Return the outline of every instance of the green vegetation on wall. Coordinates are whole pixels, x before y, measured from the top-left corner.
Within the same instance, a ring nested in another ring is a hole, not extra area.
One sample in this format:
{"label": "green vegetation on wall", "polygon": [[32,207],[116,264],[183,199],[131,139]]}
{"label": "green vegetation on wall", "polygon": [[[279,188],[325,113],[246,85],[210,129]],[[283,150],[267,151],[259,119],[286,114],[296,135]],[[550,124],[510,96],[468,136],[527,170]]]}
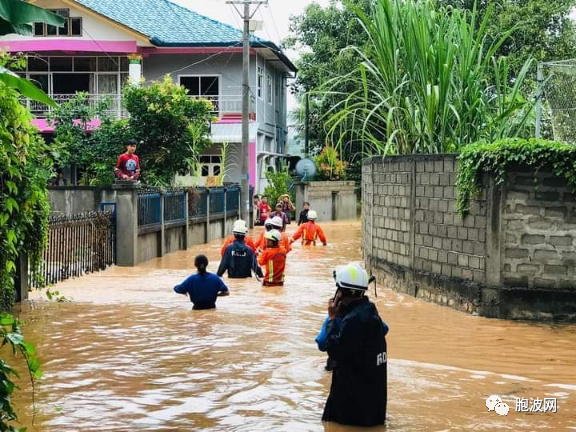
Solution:
{"label": "green vegetation on wall", "polygon": [[570,186],[576,191],[576,146],[564,143],[537,139],[508,138],[489,143],[478,143],[467,146],[463,149],[458,158],[457,188],[458,192],[457,201],[457,210],[460,215],[464,215],[468,211],[470,202],[484,186],[484,174],[489,173],[493,175],[497,185],[502,184],[506,179],[506,175],[510,167],[516,165],[526,166],[536,173],[545,168],[550,168],[555,175],[565,179]]}

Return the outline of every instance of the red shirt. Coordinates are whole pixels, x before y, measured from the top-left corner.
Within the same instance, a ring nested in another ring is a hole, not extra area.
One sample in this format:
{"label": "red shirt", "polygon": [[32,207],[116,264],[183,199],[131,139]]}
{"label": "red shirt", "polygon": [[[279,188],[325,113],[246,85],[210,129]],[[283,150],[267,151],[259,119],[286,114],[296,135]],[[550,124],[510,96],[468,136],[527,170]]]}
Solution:
{"label": "red shirt", "polygon": [[271,211],[271,207],[267,204],[263,204],[261,203],[259,207],[260,209],[260,219],[261,221],[265,221],[268,218]]}
{"label": "red shirt", "polygon": [[115,169],[115,173],[117,177],[121,179],[123,174],[129,177],[133,177],[134,180],[138,179],[140,172],[139,157],[134,154],[123,153],[119,157]]}
{"label": "red shirt", "polygon": [[286,249],[279,247],[268,248],[263,251],[259,257],[258,262],[260,265],[264,267],[264,273],[263,286],[280,286],[284,284],[284,274],[286,259]]}

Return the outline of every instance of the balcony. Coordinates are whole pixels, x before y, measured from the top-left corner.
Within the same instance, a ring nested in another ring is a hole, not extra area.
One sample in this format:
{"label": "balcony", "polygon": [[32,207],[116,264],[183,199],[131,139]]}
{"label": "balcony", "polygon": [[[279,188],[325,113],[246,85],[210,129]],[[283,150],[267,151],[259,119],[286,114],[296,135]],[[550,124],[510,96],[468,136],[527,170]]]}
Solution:
{"label": "balcony", "polygon": [[[200,98],[210,100],[213,106],[212,114],[220,120],[233,122],[242,120],[242,96],[234,95],[211,95],[209,96],[190,96],[191,98],[200,99]],[[87,103],[93,106],[101,102],[108,101],[109,106],[107,113],[114,118],[120,119],[128,117],[128,112],[122,107],[122,96],[117,94],[88,94]],[[47,113],[51,111],[51,107],[39,102],[23,98],[22,103],[27,106],[36,117],[41,119],[46,118]],[[54,101],[59,104],[67,102],[74,98],[76,94],[48,94]],[[251,97],[249,116],[253,122],[255,119],[255,98]]]}

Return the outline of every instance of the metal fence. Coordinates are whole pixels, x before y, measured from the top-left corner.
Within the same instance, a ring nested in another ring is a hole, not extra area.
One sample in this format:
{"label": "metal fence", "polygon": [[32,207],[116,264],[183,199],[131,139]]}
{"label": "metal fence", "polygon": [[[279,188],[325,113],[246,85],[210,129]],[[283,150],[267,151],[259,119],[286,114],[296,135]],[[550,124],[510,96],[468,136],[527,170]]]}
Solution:
{"label": "metal fence", "polygon": [[188,193],[188,214],[189,218],[193,218],[206,217],[208,213],[208,195],[209,191],[205,188],[197,188],[195,189],[190,189]]}
{"label": "metal fence", "polygon": [[[173,222],[184,221],[186,217],[186,195],[188,204],[188,219],[205,217],[209,214],[220,214],[226,212],[238,211],[240,203],[240,190],[237,184],[222,188],[206,188],[172,189],[168,191],[162,191],[158,189],[142,189],[138,195],[138,227],[152,227],[163,222]],[[162,206],[163,199],[163,215],[161,210]]]}
{"label": "metal fence", "polygon": [[226,189],[225,193],[226,197],[226,211],[228,212],[232,211],[239,210],[239,206],[240,198],[239,193],[240,191],[238,187],[231,187]]}
{"label": "metal fence", "polygon": [[536,113],[536,136],[561,141],[576,143],[576,60],[539,63],[538,67],[539,97],[537,102]]}
{"label": "metal fence", "polygon": [[47,248],[43,253],[43,261],[39,269],[29,269],[29,286],[39,288],[88,273],[102,270],[115,263],[116,252],[115,227],[114,213],[109,211],[103,212],[92,212],[61,216],[49,216],[49,231]]}
{"label": "metal fence", "polygon": [[210,214],[223,213],[225,210],[225,190],[218,188],[211,188],[209,195],[209,208]]}
{"label": "metal fence", "polygon": [[161,195],[158,191],[142,190],[138,195],[138,227],[160,224],[162,216],[161,213]]}
{"label": "metal fence", "polygon": [[165,193],[164,198],[164,221],[166,222],[185,221],[186,215],[186,191],[180,191],[174,190],[176,191],[170,191]]}

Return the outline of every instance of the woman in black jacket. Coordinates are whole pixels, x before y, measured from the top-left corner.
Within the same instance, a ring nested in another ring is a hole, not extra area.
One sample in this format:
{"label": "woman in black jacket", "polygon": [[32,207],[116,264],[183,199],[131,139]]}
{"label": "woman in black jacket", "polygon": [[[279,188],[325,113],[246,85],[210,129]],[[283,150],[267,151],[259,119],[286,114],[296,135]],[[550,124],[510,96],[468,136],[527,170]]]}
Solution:
{"label": "woman in black jacket", "polygon": [[321,420],[336,422],[341,424],[367,427],[385,424],[387,397],[387,354],[386,337],[387,327],[383,323],[374,304],[365,295],[370,280],[365,270],[356,264],[349,264],[335,270],[337,292],[334,298],[329,300],[328,310],[329,318],[326,329],[326,337],[325,348],[334,365],[331,388]]}

